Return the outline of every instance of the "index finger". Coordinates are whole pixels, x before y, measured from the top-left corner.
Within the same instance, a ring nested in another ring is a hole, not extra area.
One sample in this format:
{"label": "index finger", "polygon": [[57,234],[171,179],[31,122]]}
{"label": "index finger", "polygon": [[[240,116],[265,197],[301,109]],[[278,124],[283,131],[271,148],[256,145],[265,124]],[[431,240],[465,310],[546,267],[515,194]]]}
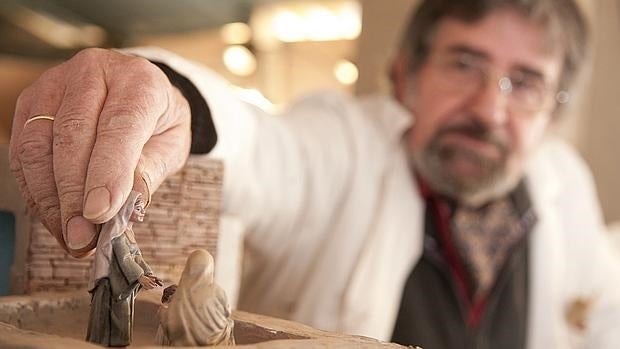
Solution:
{"label": "index finger", "polygon": [[84,206],[84,216],[93,222],[97,223],[106,221],[116,214],[127,198],[134,184],[134,173],[138,165],[144,146],[153,134],[161,118],[165,113],[169,104],[169,83],[163,72],[146,60],[134,61],[130,72],[125,73],[126,80],[108,82],[108,94],[99,118],[96,140],[90,158],[86,181],[87,191]]}
{"label": "index finger", "polygon": [[70,79],[54,122],[53,149],[53,156],[54,172],[59,202],[63,234],[69,247],[74,253],[85,252],[93,248],[96,243],[96,230],[94,225],[83,217],[83,199],[86,174],[91,153],[94,145],[99,114],[104,104],[107,88],[101,74],[96,74],[92,66],[86,66],[86,72],[76,72],[76,78]]}
{"label": "index finger", "polygon": [[[52,166],[52,117],[56,114],[64,89],[53,81],[57,67],[46,72],[36,82],[21,93],[16,104],[16,108],[13,123],[9,154],[11,170],[26,201],[31,214],[37,214],[41,221],[55,238],[59,241],[62,247],[66,248],[62,236],[58,201]],[[46,114],[46,120],[36,120],[37,115]],[[28,123],[29,118],[32,122]]]}

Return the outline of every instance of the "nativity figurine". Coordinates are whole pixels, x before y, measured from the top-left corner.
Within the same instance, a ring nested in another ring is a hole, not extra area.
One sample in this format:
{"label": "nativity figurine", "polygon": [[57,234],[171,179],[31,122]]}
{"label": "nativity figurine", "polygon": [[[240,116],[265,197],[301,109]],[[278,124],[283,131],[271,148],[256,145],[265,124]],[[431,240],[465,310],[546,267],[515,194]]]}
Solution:
{"label": "nativity figurine", "polygon": [[89,291],[91,295],[91,305],[86,340],[95,343],[106,346],[117,347],[127,346],[131,343],[134,312],[134,302],[140,288],[151,289],[162,285],[161,280],[154,276],[152,270],[144,260],[137,244],[132,227],[134,222],[142,222],[145,214],[145,202],[140,192],[132,191],[127,200],[116,216],[102,225],[97,244],[94,263],[89,283]]}
{"label": "nativity figurine", "polygon": [[192,252],[188,258],[180,280],[165,312],[159,314],[161,323],[159,344],[174,346],[194,346],[235,345],[233,333],[234,322],[231,318],[231,312],[224,290],[214,282],[214,259],[207,251],[200,249]]}

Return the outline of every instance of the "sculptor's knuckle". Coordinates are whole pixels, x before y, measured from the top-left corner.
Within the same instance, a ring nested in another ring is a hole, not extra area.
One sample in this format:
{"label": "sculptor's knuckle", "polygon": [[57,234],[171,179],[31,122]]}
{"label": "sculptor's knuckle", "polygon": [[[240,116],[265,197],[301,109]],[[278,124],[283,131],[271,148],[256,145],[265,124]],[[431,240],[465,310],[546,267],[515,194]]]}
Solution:
{"label": "sculptor's knuckle", "polygon": [[131,70],[136,74],[143,76],[158,76],[161,74],[163,74],[160,69],[148,60],[144,58],[140,57],[136,57],[131,60]]}
{"label": "sculptor's knuckle", "polygon": [[148,104],[145,104],[135,100],[134,103],[119,103],[110,105],[104,127],[100,128],[99,135],[110,134],[123,134],[127,136],[131,136],[142,132],[146,127],[149,120]]}
{"label": "sculptor's knuckle", "polygon": [[65,177],[64,179],[60,179],[58,184],[59,188],[58,197],[61,204],[64,203],[64,207],[65,206],[71,205],[75,207],[69,207],[70,210],[75,211],[79,211],[80,205],[75,203],[81,203],[84,190],[84,183],[75,183],[71,178]]}
{"label": "sculptor's knuckle", "polygon": [[57,133],[62,132],[73,132],[80,131],[82,125],[86,120],[87,117],[81,107],[76,105],[69,108],[63,113],[62,118],[58,118],[55,122],[54,129]]}
{"label": "sculptor's knuckle", "polygon": [[71,146],[78,144],[79,140],[88,135],[84,131],[85,120],[84,115],[77,112],[71,112],[71,111],[56,120],[53,132],[53,137],[55,145],[60,146]]}
{"label": "sculptor's knuckle", "polygon": [[51,155],[51,145],[43,139],[36,137],[23,137],[19,149],[19,156],[22,166],[34,169],[45,166],[49,160],[49,156]]}
{"label": "sculptor's knuckle", "polygon": [[110,51],[106,49],[96,48],[88,48],[78,52],[69,60],[58,66],[63,71],[63,75],[68,75],[73,81],[82,79],[87,76],[100,76],[101,70],[109,61]]}
{"label": "sculptor's knuckle", "polygon": [[17,99],[16,104],[17,107],[24,105],[29,105],[36,93],[35,89],[36,89],[34,84],[32,84],[22,90]]}
{"label": "sculptor's knuckle", "polygon": [[[78,106],[88,106],[100,99],[102,94],[105,94],[105,83],[101,74],[85,74],[73,82],[73,88],[71,92],[71,101]],[[76,91],[79,91],[79,95]]]}
{"label": "sculptor's knuckle", "polygon": [[14,175],[21,174],[22,167],[20,158],[21,144],[21,142],[19,145],[15,146],[11,146],[9,152],[9,168],[12,172]]}
{"label": "sculptor's knuckle", "polygon": [[37,204],[41,212],[49,212],[54,210],[58,211],[58,195],[55,189],[48,186],[41,186],[37,191],[32,193],[33,197],[37,197]]}
{"label": "sculptor's knuckle", "polygon": [[166,97],[161,93],[168,91],[166,90],[171,86],[168,79],[161,69],[149,61],[143,58],[136,58],[132,63],[129,76],[139,89],[147,94],[152,94],[160,98]]}
{"label": "sculptor's knuckle", "polygon": [[59,206],[54,206],[47,209],[38,208],[36,214],[40,216],[43,222],[46,222],[46,226],[53,236],[61,236],[60,219],[61,214]]}
{"label": "sculptor's knuckle", "polygon": [[160,115],[163,111],[163,106],[166,105],[165,100],[165,93],[160,89],[150,84],[150,87],[144,89],[143,93],[137,96],[137,106],[139,106],[144,114],[145,117],[152,116],[153,118]]}
{"label": "sculptor's knuckle", "polygon": [[9,168],[11,172],[17,181],[18,183],[21,179],[23,182],[23,174],[22,170],[23,168],[20,161],[11,159],[9,163]]}
{"label": "sculptor's knuckle", "polygon": [[82,50],[75,54],[71,60],[77,61],[78,62],[89,63],[100,59],[108,54],[108,50],[100,48],[87,48]]}
{"label": "sculptor's knuckle", "polygon": [[129,68],[130,72],[126,78],[130,80],[131,90],[127,95],[133,101],[132,105],[138,109],[137,112],[143,111],[143,115],[151,115],[155,109],[158,114],[162,112],[161,107],[167,105],[167,95],[171,85],[163,72],[156,66],[150,62],[142,58],[138,58],[132,62],[133,66]]}
{"label": "sculptor's knuckle", "polygon": [[21,191],[22,195],[25,200],[28,200],[29,196],[29,190],[28,192],[26,181],[23,172],[19,171],[21,172],[13,172],[14,176],[15,176],[15,180],[20,191]]}
{"label": "sculptor's knuckle", "polygon": [[24,199],[26,200],[27,210],[28,214],[33,216],[37,216],[41,215],[40,211],[35,202],[31,199]]}
{"label": "sculptor's knuckle", "polygon": [[37,87],[45,84],[49,82],[56,81],[63,78],[67,78],[66,69],[66,62],[61,64],[56,65],[44,71],[35,82],[33,86]]}

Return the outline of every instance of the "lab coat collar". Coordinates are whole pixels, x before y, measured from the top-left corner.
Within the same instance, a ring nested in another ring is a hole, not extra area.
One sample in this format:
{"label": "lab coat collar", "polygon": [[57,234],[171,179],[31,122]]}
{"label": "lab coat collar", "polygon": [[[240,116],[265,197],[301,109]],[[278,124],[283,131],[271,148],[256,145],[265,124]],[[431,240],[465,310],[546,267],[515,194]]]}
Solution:
{"label": "lab coat collar", "polygon": [[372,95],[362,99],[363,108],[376,116],[379,127],[391,141],[392,145],[400,142],[405,134],[412,126],[414,122],[414,118],[411,113],[390,95]]}

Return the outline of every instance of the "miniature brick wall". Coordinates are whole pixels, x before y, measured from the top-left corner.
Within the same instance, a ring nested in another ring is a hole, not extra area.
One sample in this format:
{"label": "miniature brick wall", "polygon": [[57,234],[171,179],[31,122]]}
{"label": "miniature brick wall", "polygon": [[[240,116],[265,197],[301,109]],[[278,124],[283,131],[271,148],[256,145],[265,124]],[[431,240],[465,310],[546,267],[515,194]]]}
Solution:
{"label": "miniature brick wall", "polygon": [[[177,282],[183,269],[186,258],[193,249],[202,248],[207,250],[216,258],[223,168],[220,161],[196,157],[190,157],[183,170],[167,179],[152,196],[152,201],[147,210],[144,223],[134,223],[134,232],[144,257],[157,276],[168,282]],[[83,259],[72,258],[61,249],[56,241],[40,222],[33,218],[28,258],[26,292],[49,291],[63,291],[81,289],[87,287],[93,256]]]}

